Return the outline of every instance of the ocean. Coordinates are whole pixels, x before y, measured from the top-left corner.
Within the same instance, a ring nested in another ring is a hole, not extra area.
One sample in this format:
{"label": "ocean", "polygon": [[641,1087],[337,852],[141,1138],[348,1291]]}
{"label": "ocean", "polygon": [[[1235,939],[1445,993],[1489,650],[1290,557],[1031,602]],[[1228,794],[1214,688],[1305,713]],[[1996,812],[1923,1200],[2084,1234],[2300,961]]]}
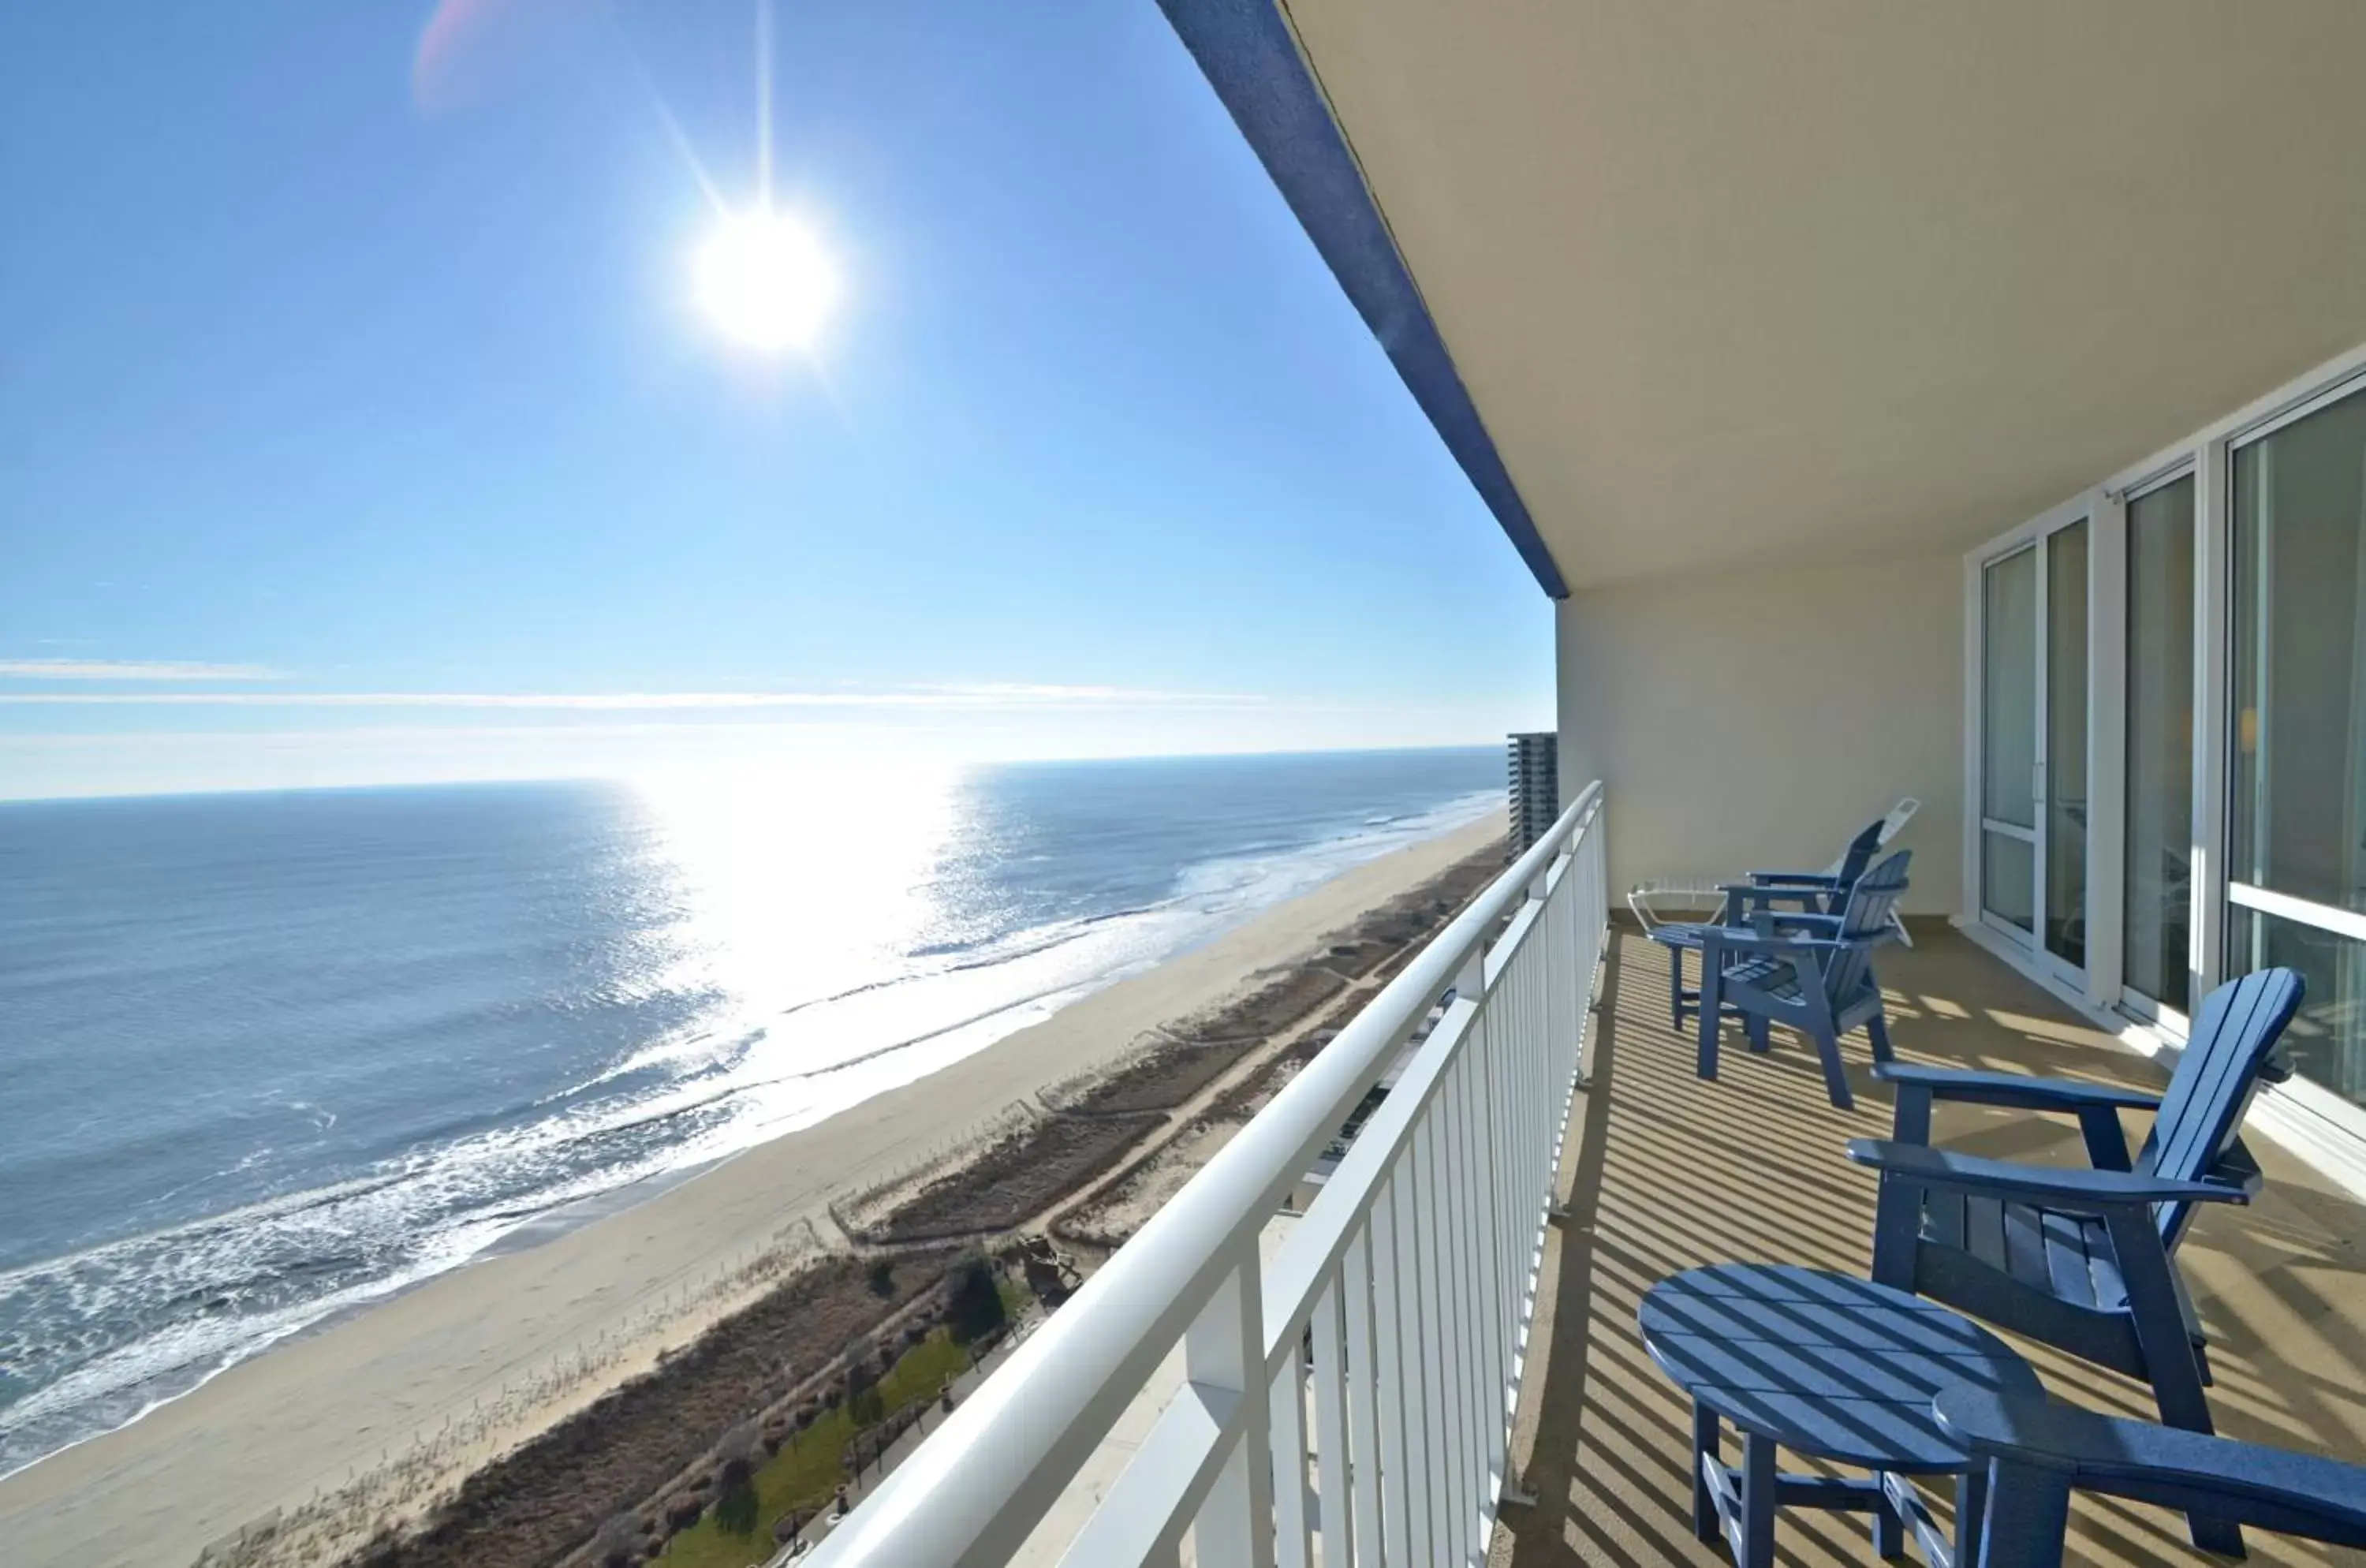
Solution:
{"label": "ocean", "polygon": [[1501,805],[1502,752],[1480,750],[1033,764],[822,775],[814,770],[703,781],[467,785],[0,804],[0,1475],[118,1425],[283,1337],[454,1266],[562,1208],[577,1212],[803,1125],[945,1065],[1353,865]]}

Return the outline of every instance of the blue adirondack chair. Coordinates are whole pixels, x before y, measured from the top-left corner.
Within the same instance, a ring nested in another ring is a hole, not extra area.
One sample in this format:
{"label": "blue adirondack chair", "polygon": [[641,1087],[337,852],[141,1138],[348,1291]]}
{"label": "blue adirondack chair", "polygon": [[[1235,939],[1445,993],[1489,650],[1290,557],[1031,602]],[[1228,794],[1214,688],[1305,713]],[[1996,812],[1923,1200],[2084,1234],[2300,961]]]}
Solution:
{"label": "blue adirondack chair", "polygon": [[2090,1491],[2206,1515],[2236,1529],[2244,1525],[2352,1548],[2366,1548],[2366,1469],[2327,1458],[2097,1415],[2045,1401],[1967,1386],[1944,1390],[1932,1403],[1938,1423],[1987,1465],[1987,1498],[1976,1562],[1959,1562],[1955,1568],[2059,1568],[2072,1490]]}
{"label": "blue adirondack chair", "polygon": [[1698,1014],[1698,1075],[1705,1079],[1717,1077],[1718,1034],[1726,1012],[1741,1019],[1752,1051],[1768,1049],[1771,1024],[1782,1023],[1808,1036],[1818,1049],[1830,1100],[1846,1110],[1854,1104],[1840,1055],[1840,1037],[1861,1026],[1866,1029],[1876,1064],[1892,1060],[1881,991],[1871,963],[1875,949],[1897,939],[1892,914],[1906,886],[1910,850],[1889,855],[1853,881],[1837,912],[1757,910],[1750,928],[1709,927],[1702,931],[1702,981]]}
{"label": "blue adirondack chair", "polygon": [[[1752,870],[1741,880],[1715,885],[1723,903],[1719,925],[1748,926],[1758,909],[1797,909],[1802,912],[1836,914],[1846,895],[1883,844],[1913,815],[1920,803],[1910,796],[1889,813],[1871,822],[1851,839],[1840,858],[1826,872]],[[1701,934],[1712,921],[1654,921],[1642,896],[1662,885],[1641,884],[1628,893],[1629,903],[1651,939],[1670,950],[1672,1027],[1681,1032],[1696,993],[1684,984],[1684,952],[1699,950]]]}
{"label": "blue adirondack chair", "polygon": [[[1851,1140],[1847,1157],[1880,1172],[1872,1278],[1942,1303],[2150,1383],[2163,1421],[2193,1433],[2214,1430],[2203,1390],[2211,1378],[2202,1329],[2172,1258],[2201,1201],[2248,1202],[2262,1180],[2237,1133],[2258,1084],[2290,1076],[2272,1052],[2303,996],[2302,976],[2288,969],[2268,969],[2220,987],[2206,998],[2167,1090],[2160,1095],[2090,1083],[1887,1064],[1875,1069],[1898,1093],[1893,1140]],[[2043,1167],[1972,1156],[1929,1146],[1934,1099],[2076,1114],[2093,1169]],[[2133,1162],[2117,1117],[2121,1109],[2153,1109],[2153,1129]],[[2196,1545],[2239,1551],[2239,1534],[2199,1514],[2192,1519]]]}
{"label": "blue adirondack chair", "polygon": [[1804,910],[1837,914],[1837,903],[1862,874],[1882,845],[1890,818],[1886,815],[1862,829],[1849,842],[1836,864],[1826,872],[1752,870],[1738,882],[1719,885],[1727,896],[1728,924],[1747,911],[1749,905],[1795,901]]}

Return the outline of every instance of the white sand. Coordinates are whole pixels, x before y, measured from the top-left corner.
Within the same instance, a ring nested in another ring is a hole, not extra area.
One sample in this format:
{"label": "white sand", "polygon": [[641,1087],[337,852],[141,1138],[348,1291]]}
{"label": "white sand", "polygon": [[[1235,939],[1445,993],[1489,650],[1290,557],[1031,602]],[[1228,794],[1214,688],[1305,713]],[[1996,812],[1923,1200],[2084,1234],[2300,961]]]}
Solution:
{"label": "white sand", "polygon": [[762,1289],[783,1263],[771,1249],[808,1247],[828,1200],[889,1177],[997,1110],[1118,1055],[1143,1031],[1217,1003],[1258,972],[1294,961],[1363,911],[1440,872],[1503,831],[1498,815],[1362,865],[1148,973],[1106,988],[946,1069],[745,1153],[683,1184],[539,1246],[483,1260],[236,1367],[125,1429],[70,1450],[0,1483],[0,1557],[12,1564],[176,1568],[253,1521],[357,1483],[375,1506],[401,1514],[465,1469],[581,1404]]}

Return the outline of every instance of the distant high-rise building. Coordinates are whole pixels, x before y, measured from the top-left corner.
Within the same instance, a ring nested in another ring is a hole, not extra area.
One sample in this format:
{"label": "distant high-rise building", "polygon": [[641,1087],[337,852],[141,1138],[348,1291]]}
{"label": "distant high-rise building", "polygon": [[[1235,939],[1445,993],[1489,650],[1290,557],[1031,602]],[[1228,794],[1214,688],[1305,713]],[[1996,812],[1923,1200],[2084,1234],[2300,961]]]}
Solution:
{"label": "distant high-rise building", "polygon": [[1515,855],[1532,846],[1560,817],[1556,732],[1515,733],[1508,738],[1509,819],[1512,848]]}

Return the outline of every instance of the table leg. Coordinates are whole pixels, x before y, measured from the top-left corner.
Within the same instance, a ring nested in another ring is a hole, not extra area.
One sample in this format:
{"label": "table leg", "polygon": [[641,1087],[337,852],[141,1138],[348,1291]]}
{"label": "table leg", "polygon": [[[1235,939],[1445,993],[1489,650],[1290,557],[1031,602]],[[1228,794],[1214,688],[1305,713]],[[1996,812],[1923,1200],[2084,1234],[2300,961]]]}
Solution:
{"label": "table leg", "polygon": [[1905,1522],[1896,1506],[1891,1502],[1882,1476],[1876,1472],[1875,1491],[1876,1502],[1873,1521],[1873,1542],[1876,1554],[1885,1561],[1895,1561],[1905,1556]]}
{"label": "table leg", "polygon": [[1959,1477],[1956,1490],[1955,1568],[1978,1568],[1982,1558],[1982,1545],[1989,1488],[1989,1466],[1984,1462],[1977,1462]]}
{"label": "table leg", "polygon": [[1718,1415],[1696,1400],[1693,1410],[1692,1523],[1697,1540],[1715,1545],[1723,1539],[1716,1504],[1705,1472],[1705,1464],[1720,1461],[1720,1422]]}
{"label": "table leg", "polygon": [[1775,1557],[1774,1549],[1777,1483],[1777,1446],[1774,1438],[1753,1432],[1745,1434],[1741,1488],[1741,1549],[1738,1568],[1772,1568]]}

